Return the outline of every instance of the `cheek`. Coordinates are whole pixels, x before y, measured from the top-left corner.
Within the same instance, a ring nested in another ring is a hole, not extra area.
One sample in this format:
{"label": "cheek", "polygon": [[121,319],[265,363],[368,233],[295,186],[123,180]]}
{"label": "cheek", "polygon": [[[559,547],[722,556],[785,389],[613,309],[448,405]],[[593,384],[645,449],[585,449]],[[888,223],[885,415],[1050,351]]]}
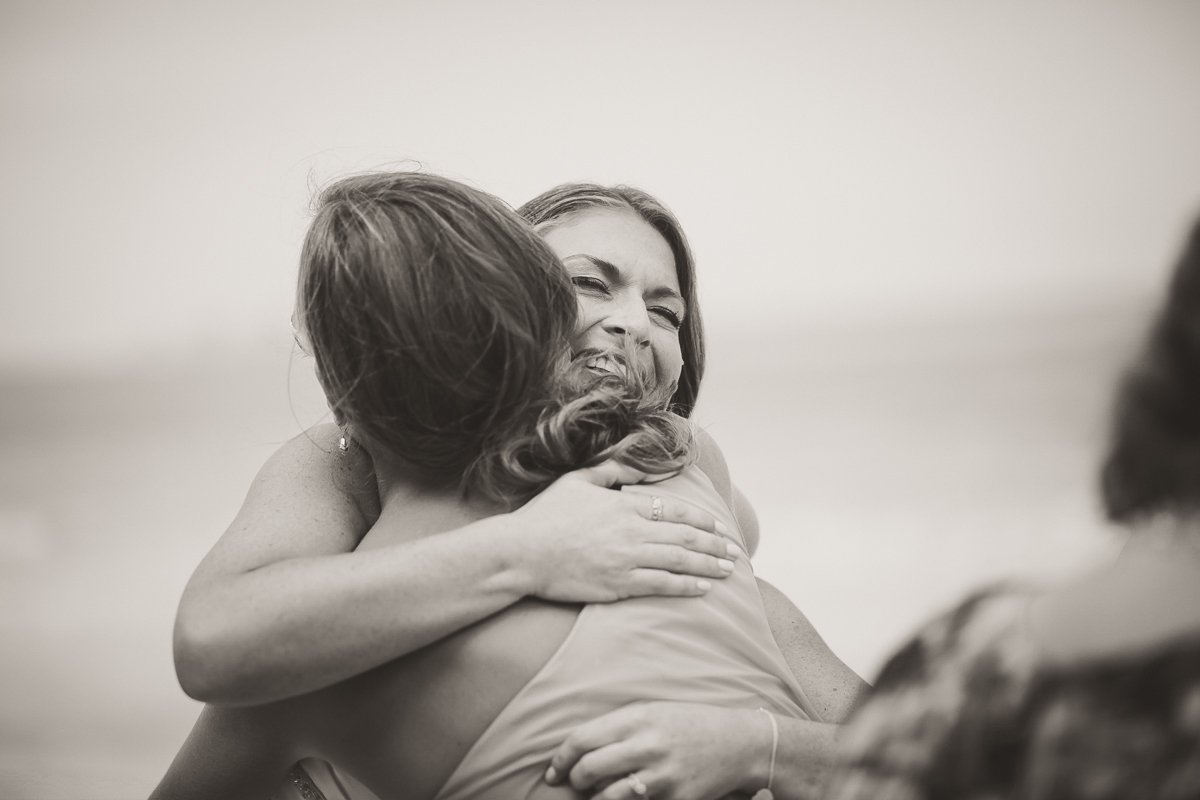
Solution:
{"label": "cheek", "polygon": [[596,321],[595,305],[596,301],[577,293],[577,316],[574,330],[572,334],[572,346],[577,349],[580,345],[580,340],[584,339]]}
{"label": "cheek", "polygon": [[655,368],[660,383],[678,381],[682,370],[683,362],[679,341],[676,335],[664,332],[663,335],[655,337],[651,344],[654,352]]}

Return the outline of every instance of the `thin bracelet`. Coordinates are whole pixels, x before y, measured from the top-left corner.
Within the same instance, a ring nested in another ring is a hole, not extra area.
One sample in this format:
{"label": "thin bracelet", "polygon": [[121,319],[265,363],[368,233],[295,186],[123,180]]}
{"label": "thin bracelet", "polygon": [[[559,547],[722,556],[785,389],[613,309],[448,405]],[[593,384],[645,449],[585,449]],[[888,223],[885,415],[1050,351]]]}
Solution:
{"label": "thin bracelet", "polygon": [[778,726],[777,722],[773,714],[763,707],[759,707],[757,710],[767,715],[771,722],[773,739],[771,756],[769,764],[768,780],[766,788],[756,793],[751,800],[773,800],[772,786],[779,735]]}

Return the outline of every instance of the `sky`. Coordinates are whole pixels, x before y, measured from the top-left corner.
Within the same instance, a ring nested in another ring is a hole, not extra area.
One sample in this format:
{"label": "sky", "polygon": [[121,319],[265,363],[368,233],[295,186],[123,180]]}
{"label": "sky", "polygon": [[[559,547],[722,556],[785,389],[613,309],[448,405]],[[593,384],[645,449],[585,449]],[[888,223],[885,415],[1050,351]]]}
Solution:
{"label": "sky", "polygon": [[162,4],[6,2],[0,13],[0,370],[81,370],[237,343],[286,332],[297,258],[314,187],[351,170],[416,166],[463,179],[516,205],[557,183],[580,179],[634,184],[657,195],[679,215],[698,254],[703,306],[713,335],[754,327],[851,327],[893,320],[992,316],[1111,303],[1155,294],[1200,203],[1200,7],[1193,3],[626,3]]}

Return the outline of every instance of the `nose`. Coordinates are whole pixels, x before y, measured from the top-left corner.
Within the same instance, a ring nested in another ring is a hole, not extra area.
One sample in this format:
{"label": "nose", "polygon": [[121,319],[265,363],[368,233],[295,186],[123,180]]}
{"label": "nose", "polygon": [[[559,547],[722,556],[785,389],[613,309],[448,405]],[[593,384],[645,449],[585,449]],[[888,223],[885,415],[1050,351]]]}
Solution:
{"label": "nose", "polygon": [[622,338],[628,337],[636,346],[644,348],[650,345],[650,324],[649,314],[640,298],[630,297],[610,306],[610,312],[602,322],[604,330],[615,337]]}

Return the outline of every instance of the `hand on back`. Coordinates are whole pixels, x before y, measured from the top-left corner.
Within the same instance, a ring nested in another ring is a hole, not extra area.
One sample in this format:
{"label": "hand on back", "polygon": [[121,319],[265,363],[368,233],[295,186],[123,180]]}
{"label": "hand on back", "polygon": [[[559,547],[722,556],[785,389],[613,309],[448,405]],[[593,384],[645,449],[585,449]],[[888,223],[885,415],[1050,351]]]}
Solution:
{"label": "hand on back", "polygon": [[523,568],[529,572],[533,594],[544,599],[565,602],[606,602],[643,595],[696,596],[708,590],[711,580],[724,578],[732,572],[734,559],[745,556],[736,545],[717,532],[719,523],[709,514],[681,501],[663,496],[660,518],[655,520],[652,498],[643,494],[623,493],[613,488],[642,481],[652,476],[610,461],[599,466],[567,474],[511,516],[525,532],[519,557]]}
{"label": "hand on back", "polygon": [[651,798],[743,797],[765,785],[772,740],[770,723],[764,715],[751,709],[731,709],[679,702],[652,702],[627,705],[580,727],[556,750],[545,778],[551,784],[568,783],[578,791],[597,800],[637,800],[627,776],[635,774]]}

